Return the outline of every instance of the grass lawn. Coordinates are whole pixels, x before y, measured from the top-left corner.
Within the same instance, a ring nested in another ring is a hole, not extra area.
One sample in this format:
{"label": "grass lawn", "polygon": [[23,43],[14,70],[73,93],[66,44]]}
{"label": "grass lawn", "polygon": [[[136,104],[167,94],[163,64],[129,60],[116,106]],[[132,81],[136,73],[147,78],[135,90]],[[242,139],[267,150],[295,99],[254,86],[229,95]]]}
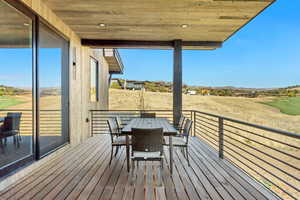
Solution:
{"label": "grass lawn", "polygon": [[272,106],[279,109],[281,112],[290,115],[300,115],[300,97],[287,97],[283,98],[279,98],[269,102],[262,102],[262,103],[267,105]]}
{"label": "grass lawn", "polygon": [[10,106],[14,106],[25,102],[18,100],[13,97],[7,96],[0,96],[0,109],[4,109]]}

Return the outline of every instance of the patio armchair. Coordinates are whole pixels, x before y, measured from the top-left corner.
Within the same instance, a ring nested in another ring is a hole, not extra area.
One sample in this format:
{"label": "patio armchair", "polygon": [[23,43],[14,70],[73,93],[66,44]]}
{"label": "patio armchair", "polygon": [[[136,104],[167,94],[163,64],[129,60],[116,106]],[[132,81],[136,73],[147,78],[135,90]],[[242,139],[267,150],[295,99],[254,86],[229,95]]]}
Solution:
{"label": "patio armchair", "polygon": [[133,128],[132,131],[132,150],[131,161],[132,165],[131,178],[131,183],[133,183],[135,178],[134,174],[135,166],[135,161],[139,162],[140,161],[159,161],[160,163],[159,177],[158,181],[158,185],[161,185],[161,179],[163,164],[163,128],[147,129],[143,129]]}
{"label": "patio armchair", "polygon": [[109,165],[110,165],[112,160],[114,148],[116,148],[115,155],[116,156],[118,152],[120,147],[125,146],[126,146],[126,138],[122,136],[121,138],[121,134],[118,128],[118,126],[115,118],[109,118],[107,121],[109,129],[110,136],[111,140],[111,153]]}
{"label": "patio armchair", "polygon": [[[178,147],[182,149],[181,150],[188,163],[189,167],[190,166],[189,159],[189,154],[188,150],[189,140],[190,133],[193,121],[188,119],[186,119],[184,125],[182,132],[178,134],[182,137],[172,137],[172,142],[174,147]],[[165,137],[164,141],[164,145],[169,146],[169,138],[167,137]]]}
{"label": "patio armchair", "polygon": [[155,118],[156,116],[156,114],[154,113],[150,113],[142,112],[141,114],[141,118]]}
{"label": "patio armchair", "polygon": [[4,121],[0,128],[0,143],[2,151],[5,152],[5,148],[4,147],[7,143],[7,138],[10,137],[14,137],[14,144],[18,146],[16,147],[19,147],[19,138],[18,138],[20,123],[20,116],[6,116],[4,119]]}
{"label": "patio armchair", "polygon": [[16,139],[19,141],[17,142],[22,141],[22,138],[20,134],[20,126],[21,122],[22,112],[8,112],[7,115],[8,117],[12,117],[14,118],[12,126],[13,126],[13,130],[17,131],[17,135]]}

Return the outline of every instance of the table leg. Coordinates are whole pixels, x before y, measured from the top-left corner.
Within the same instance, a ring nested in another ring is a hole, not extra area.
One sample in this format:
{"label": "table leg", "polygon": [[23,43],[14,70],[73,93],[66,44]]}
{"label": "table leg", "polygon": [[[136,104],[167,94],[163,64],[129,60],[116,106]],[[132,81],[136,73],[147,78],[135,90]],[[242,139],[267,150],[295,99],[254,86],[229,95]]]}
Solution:
{"label": "table leg", "polygon": [[129,148],[129,137],[130,136],[126,135],[126,153],[127,167],[127,171],[130,172],[130,166],[129,159],[130,161],[129,155],[130,157]]}
{"label": "table leg", "polygon": [[169,149],[170,153],[169,151],[170,155],[170,173],[172,176],[173,172],[173,147],[172,136],[169,136]]}

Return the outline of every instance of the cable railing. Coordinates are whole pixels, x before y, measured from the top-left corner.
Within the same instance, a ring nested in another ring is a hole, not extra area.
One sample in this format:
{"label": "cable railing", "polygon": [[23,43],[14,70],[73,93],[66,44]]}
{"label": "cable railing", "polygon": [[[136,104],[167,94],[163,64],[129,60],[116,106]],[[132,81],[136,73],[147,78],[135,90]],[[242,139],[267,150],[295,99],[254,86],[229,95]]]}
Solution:
{"label": "cable railing", "polygon": [[[300,195],[300,135],[298,134],[276,129],[254,124],[217,115],[193,110],[183,110],[182,113],[188,118],[194,121],[192,131],[192,135],[197,137],[211,146],[214,150],[218,152],[220,160],[225,159],[241,169],[246,173],[251,176],[282,199],[298,199]],[[148,110],[144,111],[140,110],[91,110],[91,130],[92,134],[103,134],[108,133],[108,129],[106,121],[109,117],[120,116],[125,124],[129,122],[132,118],[139,117],[142,112],[155,112],[157,117],[166,117],[172,124],[173,120],[173,110]]]}
{"label": "cable railing", "polygon": [[195,122],[196,130],[195,134],[214,148],[218,152],[221,159],[224,158],[228,160],[243,170],[283,199],[298,199],[300,195],[300,135],[293,133],[250,123],[204,112],[195,111]]}

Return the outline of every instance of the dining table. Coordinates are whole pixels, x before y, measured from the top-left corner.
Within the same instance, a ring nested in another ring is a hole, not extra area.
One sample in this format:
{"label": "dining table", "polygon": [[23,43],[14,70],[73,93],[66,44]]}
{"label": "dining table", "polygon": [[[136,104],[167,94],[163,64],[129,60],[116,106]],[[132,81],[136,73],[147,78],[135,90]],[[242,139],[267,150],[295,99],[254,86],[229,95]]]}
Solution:
{"label": "dining table", "polygon": [[169,121],[165,118],[133,118],[121,131],[122,135],[126,135],[126,152],[127,170],[129,173],[130,169],[130,155],[129,136],[132,135],[132,128],[152,129],[155,128],[163,128],[163,132],[164,136],[168,136],[169,138],[169,144],[170,172],[171,176],[173,172],[173,147],[172,136],[174,136],[178,135],[178,132]]}

